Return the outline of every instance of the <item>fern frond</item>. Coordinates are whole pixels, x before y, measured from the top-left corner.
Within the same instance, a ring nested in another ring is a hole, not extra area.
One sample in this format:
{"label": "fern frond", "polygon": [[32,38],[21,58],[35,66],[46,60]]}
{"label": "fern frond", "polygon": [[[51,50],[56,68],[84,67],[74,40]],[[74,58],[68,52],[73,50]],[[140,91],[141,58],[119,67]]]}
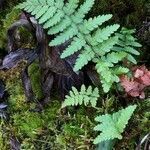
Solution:
{"label": "fern frond", "polygon": [[49,29],[48,34],[51,35],[56,34],[63,31],[69,26],[71,25],[71,21],[69,17],[68,16],[64,16],[66,17],[60,22],[54,26]]}
{"label": "fern frond", "polygon": [[95,66],[97,70],[98,74],[99,73],[103,72],[104,68],[106,71],[107,68],[112,67],[113,67],[113,64],[112,63],[101,60],[98,60],[96,66]]}
{"label": "fern frond", "polygon": [[100,75],[100,77],[103,89],[106,94],[110,89],[112,85],[113,81],[112,77],[113,79],[113,76],[111,70],[108,68],[113,67],[113,64],[110,63],[102,60],[99,60],[96,65],[95,67],[97,71]]}
{"label": "fern frond", "polygon": [[26,9],[25,8],[32,5],[33,4],[29,1],[25,1],[27,2],[24,2],[20,4],[15,8],[19,9],[18,8],[22,9]]}
{"label": "fern frond", "polygon": [[87,14],[94,4],[94,1],[96,0],[86,0],[74,14],[72,17],[72,18],[74,21],[74,22],[78,23],[82,22],[82,21],[86,14]]}
{"label": "fern frond", "polygon": [[84,104],[86,107],[89,103],[90,105],[91,103],[92,107],[95,107],[99,96],[99,94],[98,88],[95,88],[93,91],[91,86],[89,86],[86,90],[85,85],[83,85],[82,84],[81,89],[79,92],[75,87],[72,87],[72,91],[70,91],[70,95],[67,95],[65,100],[63,104],[62,103],[62,108],[66,107],[67,106],[75,106]]}
{"label": "fern frond", "polygon": [[27,5],[27,2],[22,2],[24,3],[21,3],[14,8],[19,9],[23,9],[27,6],[24,5]]}
{"label": "fern frond", "polygon": [[33,10],[37,9],[36,8],[36,5],[32,5],[27,9],[25,9],[26,11],[30,13],[34,11]]}
{"label": "fern frond", "polygon": [[111,63],[115,64],[124,59],[127,55],[128,54],[122,51],[120,52],[112,52],[107,54],[106,57],[106,61],[110,62]]}
{"label": "fern frond", "polygon": [[[118,62],[121,57],[119,56],[120,57],[116,56],[118,57],[114,56],[116,57],[113,61],[113,63],[110,58],[109,62],[105,57],[102,59],[95,62],[97,62],[96,67],[95,67],[97,71],[100,75],[100,77],[103,89],[106,94],[110,89],[111,88],[113,83],[118,83],[120,81],[118,76],[122,74],[127,73],[129,70],[126,68],[122,67],[118,67],[114,66],[114,63]],[[115,54],[111,53],[113,54],[109,57],[111,57]],[[123,58],[123,55],[122,56]]]}
{"label": "fern frond", "polygon": [[74,37],[73,41],[72,42],[69,46],[70,47],[66,48],[64,52],[62,53],[61,58],[65,58],[71,55],[80,50],[81,50],[82,47],[85,46],[86,42],[84,39],[84,37],[83,39],[80,35],[79,37]]}
{"label": "fern frond", "polygon": [[94,143],[95,144],[97,144],[104,141],[111,140],[118,138],[118,139],[122,139],[122,135],[121,135],[125,128],[128,122],[131,117],[137,106],[135,105],[131,106],[128,106],[128,107],[117,112],[112,114],[112,115],[107,114],[105,115],[99,116],[95,118],[96,121],[101,123],[102,124],[98,124],[94,129],[95,131],[99,131],[101,132],[99,136],[95,138]]}
{"label": "fern frond", "polygon": [[64,0],[55,0],[55,5],[58,9],[62,9],[64,5]]}
{"label": "fern frond", "polygon": [[41,10],[42,6],[43,5],[38,5],[31,13],[30,11],[31,15],[35,15],[36,14]]}
{"label": "fern frond", "polygon": [[137,47],[141,47],[142,45],[140,43],[136,42],[129,42],[128,45],[130,46]]}
{"label": "fern frond", "polygon": [[36,7],[37,6],[32,4],[31,6],[31,3],[28,3],[24,9],[25,11],[32,12]]}
{"label": "fern frond", "polygon": [[52,46],[60,45],[61,44],[65,42],[66,41],[67,41],[73,37],[78,34],[78,28],[77,30],[76,26],[72,26],[70,27],[64,31],[64,32],[59,34],[55,39],[51,41],[49,45]]}
{"label": "fern frond", "polygon": [[44,24],[43,27],[45,29],[49,28],[55,25],[59,22],[61,21],[61,20],[65,15],[63,11],[59,10],[58,10],[55,15]]}
{"label": "fern frond", "polygon": [[[39,4],[42,5],[46,5],[47,4],[47,0],[38,0]],[[34,2],[34,1],[38,1],[36,0],[28,0]],[[52,0],[52,1],[53,1],[54,0]]]}
{"label": "fern frond", "polygon": [[50,7],[47,11],[39,20],[39,24],[41,24],[45,22],[51,18],[52,17],[53,17],[57,10],[57,8],[53,6],[51,7]]}
{"label": "fern frond", "polygon": [[50,41],[49,46],[56,46],[62,44],[70,39],[70,45],[62,52],[61,58],[65,58],[77,52],[80,54],[77,59],[74,67],[74,71],[78,71],[84,67],[90,61],[96,62],[96,69],[100,76],[101,80],[102,86],[105,92],[109,91],[113,83],[119,81],[119,75],[128,71],[124,68],[117,68],[117,63],[125,58],[132,63],[136,63],[135,58],[131,55],[139,55],[139,52],[134,48],[142,46],[136,41],[138,40],[131,35],[136,32],[134,30],[130,30],[123,28],[118,34],[116,32],[120,26],[116,24],[108,26],[102,28],[101,25],[107,21],[113,16],[109,14],[107,15],[100,15],[96,17],[88,19],[89,20],[84,19],[85,16],[89,11],[93,5],[95,0],[85,0],[82,5],[78,5],[80,0],[68,0],[65,4],[63,0],[28,0],[17,6],[34,15],[38,22],[43,25],[43,28],[48,29],[48,35],[56,35],[54,39]]}
{"label": "fern frond", "polygon": [[87,44],[84,48],[84,50],[82,50],[81,55],[80,53],[77,59],[73,70],[76,71],[74,72],[81,70],[79,69],[83,69],[81,68],[88,64],[88,62],[90,62],[95,56],[95,54],[92,50]]}
{"label": "fern frond", "polygon": [[68,3],[66,3],[63,9],[66,14],[68,14],[68,16],[69,16],[75,12],[77,7],[78,7],[79,0],[69,0]]}
{"label": "fern frond", "polygon": [[97,30],[93,38],[98,42],[101,43],[105,40],[109,40],[108,39],[111,35],[112,34],[116,31],[117,31],[120,26],[117,24],[113,24],[115,25],[107,26],[106,28],[100,29]]}
{"label": "fern frond", "polygon": [[83,24],[81,24],[80,29],[82,32],[82,33],[87,34],[94,30],[94,29],[98,28],[98,26],[102,25],[102,24],[112,18],[112,15],[110,14],[106,15],[101,15],[97,17],[91,18],[87,20],[84,20]]}
{"label": "fern frond", "polygon": [[130,54],[129,55],[128,53],[127,58],[128,61],[134,63],[132,64],[137,64],[137,62],[135,58]]}
{"label": "fern frond", "polygon": [[129,71],[129,69],[124,67],[115,67],[117,68],[113,68],[112,71],[115,75],[119,75],[128,73]]}
{"label": "fern frond", "polygon": [[[46,1],[49,6],[53,6],[55,4],[55,0],[46,0]],[[37,0],[37,1],[38,1],[39,0]]]}
{"label": "fern frond", "polygon": [[44,14],[46,13],[44,12],[47,12],[49,7],[48,4],[47,6],[43,6],[39,11],[36,15],[35,13],[35,18],[38,19],[39,18]]}
{"label": "fern frond", "polygon": [[111,88],[114,81],[110,80],[108,83],[105,79],[101,78],[102,87],[104,92],[107,93],[110,91],[110,87]]}
{"label": "fern frond", "polygon": [[132,54],[136,55],[140,55],[140,53],[138,51],[131,47],[128,46],[124,48],[124,52],[125,51]]}
{"label": "fern frond", "polygon": [[108,38],[110,39],[103,41],[105,42],[98,44],[100,45],[94,46],[95,53],[96,52],[98,54],[100,55],[98,56],[102,56],[111,51],[112,47],[113,48],[116,43],[117,45],[118,39],[118,37],[117,36],[113,36],[113,37]]}

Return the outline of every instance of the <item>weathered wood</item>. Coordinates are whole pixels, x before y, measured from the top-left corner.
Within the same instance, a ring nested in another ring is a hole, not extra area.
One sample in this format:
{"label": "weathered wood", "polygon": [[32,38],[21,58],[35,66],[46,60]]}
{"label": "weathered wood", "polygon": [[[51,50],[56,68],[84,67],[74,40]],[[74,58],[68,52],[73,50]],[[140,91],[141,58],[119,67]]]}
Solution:
{"label": "weathered wood", "polygon": [[[29,67],[31,63],[33,63],[35,59],[39,59],[39,65],[41,72],[41,79],[39,82],[41,83],[43,92],[43,99],[39,100],[42,104],[48,103],[50,100],[51,94],[51,90],[55,87],[59,91],[62,98],[66,97],[65,96],[71,88],[73,86],[77,87],[75,88],[80,88],[81,84],[85,83],[83,78],[87,78],[88,75],[91,76],[93,71],[90,66],[85,69],[78,72],[73,72],[73,68],[75,61],[79,54],[75,54],[70,57],[65,59],[60,59],[60,55],[62,52],[68,45],[71,41],[69,41],[59,46],[53,47],[49,47],[48,42],[54,37],[50,36],[50,37],[45,34],[43,29],[42,28],[36,21],[33,17],[25,13],[21,19],[13,24],[8,30],[8,48],[9,54],[5,57],[3,61],[3,65],[0,68],[0,69],[4,69],[5,68],[10,69],[16,66],[19,62],[23,60],[27,61],[26,67],[25,68],[22,73],[22,80],[25,93],[26,96],[28,101],[34,100],[34,96],[31,84],[30,78],[28,74],[28,67]],[[31,32],[32,32],[34,37],[35,37],[37,42],[37,46],[33,49],[26,49],[17,47],[16,43],[15,42],[15,33],[18,28],[18,27],[22,26],[26,28]],[[90,78],[95,82],[96,76],[94,76]],[[92,71],[88,71],[88,68],[91,70]]]}

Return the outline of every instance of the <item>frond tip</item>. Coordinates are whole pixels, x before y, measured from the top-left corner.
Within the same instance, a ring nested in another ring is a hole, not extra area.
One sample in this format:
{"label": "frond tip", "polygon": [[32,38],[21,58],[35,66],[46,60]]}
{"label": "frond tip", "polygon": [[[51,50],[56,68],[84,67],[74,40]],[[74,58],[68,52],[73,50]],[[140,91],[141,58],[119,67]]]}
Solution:
{"label": "frond tip", "polygon": [[112,114],[113,115],[108,114],[96,117],[95,119],[98,123],[99,122],[101,123],[97,125],[94,129],[96,131],[101,131],[100,135],[97,136],[94,141],[94,144],[97,144],[104,141],[111,140],[118,138],[118,139],[122,139],[122,135],[121,134],[124,130],[128,122],[131,117],[137,106],[138,105],[131,105],[133,106],[128,106],[128,107],[117,112]]}
{"label": "frond tip", "polygon": [[75,106],[84,104],[86,106],[89,104],[91,104],[93,108],[94,107],[96,106],[99,95],[98,87],[97,89],[96,87],[93,91],[91,86],[90,86],[86,89],[85,85],[84,84],[83,86],[82,84],[81,89],[79,92],[75,87],[72,87],[72,91],[70,91],[69,95],[67,95],[65,100],[63,104],[62,103],[62,108],[66,107],[67,106]]}

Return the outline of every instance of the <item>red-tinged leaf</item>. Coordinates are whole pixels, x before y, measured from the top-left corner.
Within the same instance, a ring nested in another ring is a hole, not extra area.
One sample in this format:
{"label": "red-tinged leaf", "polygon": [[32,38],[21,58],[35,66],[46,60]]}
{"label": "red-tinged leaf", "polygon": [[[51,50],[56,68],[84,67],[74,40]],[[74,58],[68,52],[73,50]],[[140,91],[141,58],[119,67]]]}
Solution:
{"label": "red-tinged leaf", "polygon": [[137,78],[138,78],[144,75],[144,71],[139,69],[137,69],[134,74],[134,77]]}
{"label": "red-tinged leaf", "polygon": [[145,95],[144,91],[146,87],[150,86],[150,71],[144,66],[139,66],[141,67],[135,66],[137,67],[132,68],[133,73],[133,77],[130,79],[126,76],[124,76],[120,77],[120,82],[122,86],[127,94],[133,97],[138,97],[142,99],[146,98],[145,97]]}
{"label": "red-tinged leaf", "polygon": [[147,86],[150,86],[150,76],[149,76],[146,74],[144,74],[140,79],[143,84]]}
{"label": "red-tinged leaf", "polygon": [[120,79],[121,84],[124,88],[127,93],[134,89],[137,89],[138,87],[138,83],[132,80],[129,80],[126,76],[122,76]]}

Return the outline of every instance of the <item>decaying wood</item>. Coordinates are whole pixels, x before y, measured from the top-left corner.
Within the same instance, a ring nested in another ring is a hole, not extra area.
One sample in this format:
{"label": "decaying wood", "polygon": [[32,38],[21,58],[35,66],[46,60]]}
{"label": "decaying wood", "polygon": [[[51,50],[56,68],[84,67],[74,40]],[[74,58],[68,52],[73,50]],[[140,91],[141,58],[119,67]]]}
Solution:
{"label": "decaying wood", "polygon": [[[0,69],[11,69],[16,66],[19,62],[23,60],[27,62],[26,66],[23,71],[22,74],[22,80],[25,93],[26,96],[28,101],[34,100],[34,96],[32,88],[30,79],[28,73],[28,67],[37,59],[39,59],[39,66],[41,70],[41,80],[38,82],[41,82],[43,93],[44,96],[42,100],[39,100],[43,103],[46,103],[50,101],[51,91],[55,84],[56,89],[60,92],[62,99],[66,95],[73,85],[77,88],[80,88],[81,84],[85,83],[83,78],[88,78],[89,75],[94,84],[97,79],[97,74],[90,68],[92,67],[88,67],[83,70],[78,72],[73,72],[73,68],[75,61],[79,54],[75,54],[70,57],[65,59],[60,59],[60,55],[62,52],[68,45],[71,41],[69,41],[61,45],[54,47],[50,47],[49,48],[48,43],[53,37],[49,37],[45,34],[43,29],[42,28],[36,21],[33,17],[28,15],[29,14],[24,13],[19,21],[15,22],[8,30],[8,50],[9,54],[3,59],[3,63]],[[15,41],[15,33],[18,28],[18,27],[22,26],[26,28],[31,32],[32,32],[34,37],[36,37],[37,45],[34,49],[29,49],[17,47],[17,45]]]}

